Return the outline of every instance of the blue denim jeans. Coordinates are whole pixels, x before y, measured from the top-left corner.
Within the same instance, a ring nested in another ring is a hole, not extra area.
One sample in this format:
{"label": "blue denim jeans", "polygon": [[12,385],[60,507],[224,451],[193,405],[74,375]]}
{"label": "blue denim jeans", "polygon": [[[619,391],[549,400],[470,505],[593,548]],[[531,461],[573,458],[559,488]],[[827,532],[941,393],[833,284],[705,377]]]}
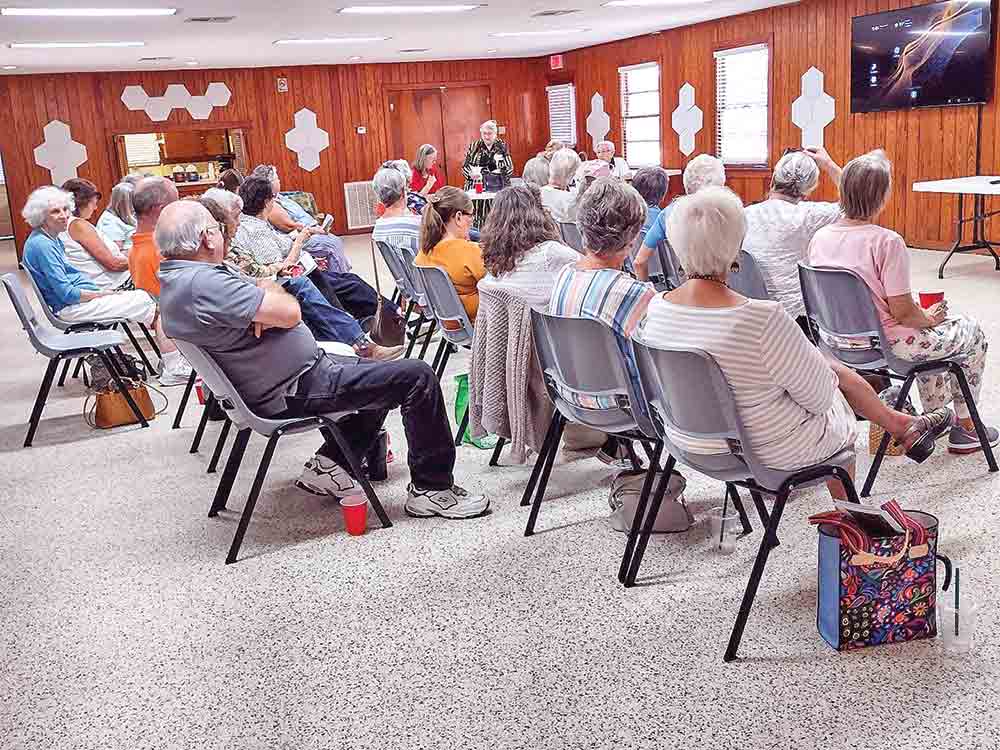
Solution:
{"label": "blue denim jeans", "polygon": [[298,300],[301,309],[303,321],[318,341],[334,341],[353,345],[365,340],[365,336],[357,320],[345,311],[333,306],[306,276],[280,278],[279,283]]}

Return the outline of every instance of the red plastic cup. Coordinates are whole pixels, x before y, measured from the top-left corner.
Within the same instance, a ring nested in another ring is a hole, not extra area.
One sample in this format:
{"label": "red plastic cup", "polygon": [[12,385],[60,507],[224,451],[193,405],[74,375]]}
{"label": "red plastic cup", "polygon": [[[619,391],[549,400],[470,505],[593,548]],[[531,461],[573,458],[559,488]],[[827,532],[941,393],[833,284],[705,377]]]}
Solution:
{"label": "red plastic cup", "polygon": [[480,194],[484,192],[484,186],[482,182],[476,182],[475,185],[475,189],[476,193]]}
{"label": "red plastic cup", "polygon": [[350,535],[357,536],[363,535],[366,531],[367,527],[368,501],[366,495],[356,495],[343,498],[339,501],[342,511],[346,530]]}
{"label": "red plastic cup", "polygon": [[945,296],[943,291],[920,291],[919,296],[920,304],[922,308],[927,309],[934,305],[943,301]]}

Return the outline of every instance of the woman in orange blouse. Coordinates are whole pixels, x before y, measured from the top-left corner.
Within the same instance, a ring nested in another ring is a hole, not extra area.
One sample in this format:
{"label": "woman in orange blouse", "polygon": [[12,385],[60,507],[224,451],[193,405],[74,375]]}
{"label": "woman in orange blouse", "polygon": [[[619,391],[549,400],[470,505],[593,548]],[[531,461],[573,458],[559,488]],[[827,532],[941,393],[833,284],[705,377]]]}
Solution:
{"label": "woman in orange blouse", "polygon": [[474,219],[474,209],[472,201],[464,191],[450,186],[445,186],[432,196],[424,209],[421,231],[421,250],[415,261],[418,266],[434,266],[442,268],[451,279],[464,306],[469,319],[474,322],[478,311],[479,299],[477,284],[486,274],[479,244],[470,242],[468,238]]}

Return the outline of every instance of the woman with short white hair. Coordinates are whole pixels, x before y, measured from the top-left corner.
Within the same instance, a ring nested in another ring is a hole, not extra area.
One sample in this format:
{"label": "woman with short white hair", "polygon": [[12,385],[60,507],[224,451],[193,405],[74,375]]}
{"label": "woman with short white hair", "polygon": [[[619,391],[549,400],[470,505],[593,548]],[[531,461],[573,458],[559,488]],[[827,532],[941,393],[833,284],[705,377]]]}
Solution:
{"label": "woman with short white hair", "polygon": [[578,181],[575,189],[571,190],[570,185],[581,165],[580,157],[572,149],[563,148],[556,151],[550,162],[548,184],[541,188],[542,205],[548,210],[554,221],[561,223],[572,223],[576,221],[577,211],[581,188],[585,184],[583,180]]}
{"label": "woman with short white hair", "polygon": [[[951,313],[947,302],[941,302],[925,310],[913,300],[910,267],[910,251],[900,234],[874,223],[892,193],[892,164],[881,149],[855,158],[843,168],[840,186],[842,219],[817,231],[808,249],[808,260],[811,265],[846,268],[861,277],[868,287],[892,351],[900,359],[917,363],[953,357],[958,359],[974,399],[978,404],[986,362],[988,343],[983,329],[975,319]],[[959,421],[949,434],[949,451],[956,453],[972,453],[982,449],[964,395],[952,375],[933,373],[916,377],[921,402],[925,408],[940,407],[952,402]],[[993,427],[986,427],[988,442],[995,447],[1000,443],[1000,431]]]}
{"label": "woman with short white hair", "polygon": [[785,154],[775,165],[767,200],[746,208],[747,231],[743,247],[756,261],[761,271],[769,297],[781,303],[790,317],[797,320],[804,330],[808,330],[796,264],[805,259],[810,241],[818,230],[838,220],[841,215],[839,204],[805,200],[818,186],[822,169],[839,188],[841,169],[823,148],[804,150],[795,150]]}
{"label": "woman with short white hair", "polygon": [[[747,435],[764,466],[790,471],[817,464],[854,445],[856,434],[855,412],[887,429],[906,449],[908,457],[923,462],[934,450],[934,439],[949,428],[954,416],[945,408],[917,417],[890,410],[857,373],[823,356],[808,340],[778,302],[747,299],[727,287],[727,274],[740,252],[746,227],[742,202],[731,190],[713,185],[678,201],[668,224],[671,242],[688,275],[684,285],[651,301],[639,339],[653,346],[703,349],[717,361],[738,405]],[[671,441],[696,454],[721,454],[730,452],[726,442],[671,433]],[[846,498],[839,481],[829,483],[833,497]]]}
{"label": "woman with short white hair", "polygon": [[126,255],[132,246],[132,238],[136,231],[137,219],[132,200],[135,185],[131,182],[124,180],[113,187],[108,206],[101,215],[96,225],[97,230],[112,240]]}
{"label": "woman with short white hair", "polygon": [[617,179],[623,180],[629,177],[632,171],[624,157],[615,156],[615,144],[611,141],[605,140],[596,144],[595,150],[597,159],[608,163],[611,176]]}
{"label": "woman with short white hair", "polygon": [[528,160],[525,164],[522,176],[525,183],[540,188],[548,184],[549,180],[550,166],[548,160],[541,156],[537,156]]}
{"label": "woman with short white hair", "polygon": [[482,177],[487,190],[498,190],[507,185],[514,172],[514,165],[507,145],[499,136],[497,123],[491,119],[481,125],[479,139],[470,144],[463,165],[463,172],[466,181],[465,188],[471,190],[474,186],[474,169],[478,169]]}
{"label": "woman with short white hair", "polygon": [[376,220],[372,233],[372,240],[386,243],[395,248],[406,248],[414,258],[420,249],[421,218],[413,213],[408,207],[408,181],[404,173],[397,166],[395,162],[386,162],[373,177],[372,186],[380,202],[385,207],[382,215]]}

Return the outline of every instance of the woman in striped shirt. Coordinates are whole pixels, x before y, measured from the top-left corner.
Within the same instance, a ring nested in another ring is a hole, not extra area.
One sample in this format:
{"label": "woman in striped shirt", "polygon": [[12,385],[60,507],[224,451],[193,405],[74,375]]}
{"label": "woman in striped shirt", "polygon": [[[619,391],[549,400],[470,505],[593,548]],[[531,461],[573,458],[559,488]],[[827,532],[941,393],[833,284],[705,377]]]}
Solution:
{"label": "woman in striped shirt", "polygon": [[[710,187],[678,200],[668,223],[668,234],[689,279],[682,286],[651,301],[640,338],[653,346],[688,347],[704,350],[717,361],[733,393],[745,428],[757,455],[765,465],[782,470],[793,470],[822,462],[855,443],[856,413],[882,426],[906,448],[908,456],[919,462],[925,460],[934,449],[934,440],[951,427],[954,416],[946,407],[915,418],[888,408],[856,372],[823,356],[807,339],[779,302],[749,300],[727,288],[726,275],[739,253],[747,227],[740,198],[724,187]],[[726,442],[692,438],[679,434],[670,436],[675,443],[695,453],[729,453]],[[833,497],[846,498],[839,482],[829,483]]]}

